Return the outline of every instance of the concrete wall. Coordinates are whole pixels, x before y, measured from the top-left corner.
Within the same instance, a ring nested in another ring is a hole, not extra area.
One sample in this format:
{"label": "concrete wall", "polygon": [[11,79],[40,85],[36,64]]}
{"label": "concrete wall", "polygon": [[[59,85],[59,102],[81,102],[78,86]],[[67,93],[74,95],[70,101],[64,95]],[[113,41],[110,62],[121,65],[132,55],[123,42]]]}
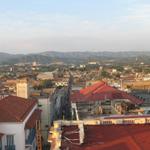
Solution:
{"label": "concrete wall", "polygon": [[[16,147],[16,150],[24,150],[25,148],[25,136],[24,127],[23,123],[0,123],[0,132],[5,134],[6,135],[14,135],[14,143]],[[6,136],[4,136],[3,143],[3,148],[4,150],[4,146],[7,145]]]}
{"label": "concrete wall", "polygon": [[27,98],[29,97],[29,87],[28,83],[17,83],[16,87],[17,85],[17,95],[18,97]]}
{"label": "concrete wall", "polygon": [[50,105],[49,98],[39,98],[38,101],[41,106],[40,108],[42,111],[41,117],[41,121],[42,135],[45,143],[46,141],[47,143],[48,133],[48,128],[44,127],[47,125],[49,126],[50,120]]}

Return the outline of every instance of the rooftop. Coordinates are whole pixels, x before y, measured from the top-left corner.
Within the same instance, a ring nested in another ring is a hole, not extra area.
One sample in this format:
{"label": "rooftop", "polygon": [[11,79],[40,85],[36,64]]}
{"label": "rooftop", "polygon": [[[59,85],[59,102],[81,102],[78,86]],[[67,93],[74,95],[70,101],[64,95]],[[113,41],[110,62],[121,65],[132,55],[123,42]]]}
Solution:
{"label": "rooftop", "polygon": [[36,125],[36,121],[41,119],[41,113],[42,111],[38,109],[36,109],[32,114],[28,120],[25,126],[25,128],[30,129],[35,127]]}
{"label": "rooftop", "polygon": [[15,96],[8,96],[0,100],[0,122],[20,122],[24,121],[24,120],[28,115],[35,105],[36,105],[37,101],[35,100],[30,100]]}
{"label": "rooftop", "polygon": [[121,91],[115,88],[110,86],[106,83],[102,81],[99,82],[93,85],[87,87],[78,91],[75,91],[75,92],[71,94],[71,101],[73,102],[77,102],[94,101],[103,100],[110,99],[108,100],[123,99],[128,99],[131,103],[135,104],[139,104],[143,103],[143,101],[123,91]]}
{"label": "rooftop", "polygon": [[150,144],[149,140],[150,134],[150,128],[149,124],[139,124],[135,125],[136,124],[132,125],[86,125],[84,126],[84,130],[85,134],[84,143],[80,145],[79,142],[79,132],[78,126],[65,126],[61,129],[63,130],[62,135],[62,139],[61,150],[67,150],[65,149],[72,150],[135,150],[149,150]]}

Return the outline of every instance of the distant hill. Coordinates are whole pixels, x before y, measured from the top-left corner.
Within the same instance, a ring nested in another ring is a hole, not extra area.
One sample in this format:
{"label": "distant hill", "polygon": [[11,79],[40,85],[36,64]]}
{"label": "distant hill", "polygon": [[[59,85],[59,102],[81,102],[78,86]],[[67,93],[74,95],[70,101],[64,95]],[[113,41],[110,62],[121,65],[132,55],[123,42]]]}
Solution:
{"label": "distant hill", "polygon": [[124,51],[116,52],[110,51],[94,52],[85,51],[83,52],[79,51],[71,52],[58,52],[52,51],[48,51],[46,52],[38,53],[41,55],[55,57],[81,57],[83,58],[92,57],[90,56],[95,57],[110,57],[114,58],[119,57],[133,57],[146,56],[150,56],[150,51]]}
{"label": "distant hill", "polygon": [[148,63],[150,63],[150,52],[148,51],[126,51],[114,52],[110,51],[96,52],[88,52],[90,51],[84,52],[77,52],[79,51],[73,52],[61,52],[49,51],[48,51],[40,53],[32,54],[23,55],[25,54],[16,54],[0,53],[0,64],[8,64],[23,63],[36,61],[40,63],[45,64],[50,63],[56,61],[61,61],[65,63],[81,63],[89,61],[97,60],[104,61],[113,59],[114,60],[117,62],[125,62],[128,60],[129,62],[134,60],[137,58],[141,61],[145,61]]}
{"label": "distant hill", "polygon": [[0,52],[0,62],[8,61],[9,60],[14,58],[14,59],[18,57],[20,57],[20,55],[14,55],[6,53],[4,53]]}

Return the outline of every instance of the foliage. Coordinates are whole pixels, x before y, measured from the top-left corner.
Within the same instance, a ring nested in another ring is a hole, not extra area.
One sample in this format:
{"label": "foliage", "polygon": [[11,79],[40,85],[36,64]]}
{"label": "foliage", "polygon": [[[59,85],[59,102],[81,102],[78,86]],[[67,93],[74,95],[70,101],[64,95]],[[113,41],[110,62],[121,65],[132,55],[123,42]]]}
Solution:
{"label": "foliage", "polygon": [[119,65],[115,67],[116,70],[120,72],[123,72],[124,70],[123,66],[119,66]]}
{"label": "foliage", "polygon": [[51,88],[53,86],[53,82],[50,80],[43,80],[41,84],[42,88]]}
{"label": "foliage", "polygon": [[101,72],[101,77],[104,78],[109,78],[110,76],[110,75],[107,71],[103,70]]}
{"label": "foliage", "polygon": [[44,80],[42,81],[41,81],[40,85],[35,85],[33,88],[36,90],[41,90],[45,88],[49,88],[53,87],[54,84],[53,83],[51,80]]}

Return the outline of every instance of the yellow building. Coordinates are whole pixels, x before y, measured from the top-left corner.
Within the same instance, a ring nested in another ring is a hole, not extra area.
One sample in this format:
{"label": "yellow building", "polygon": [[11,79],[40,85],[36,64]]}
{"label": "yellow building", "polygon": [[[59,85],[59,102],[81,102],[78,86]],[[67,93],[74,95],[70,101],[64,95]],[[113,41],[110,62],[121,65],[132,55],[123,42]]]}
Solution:
{"label": "yellow building", "polygon": [[29,87],[28,80],[26,79],[19,79],[17,82],[16,86],[16,90],[17,92],[16,93],[18,97],[27,98],[29,97]]}

